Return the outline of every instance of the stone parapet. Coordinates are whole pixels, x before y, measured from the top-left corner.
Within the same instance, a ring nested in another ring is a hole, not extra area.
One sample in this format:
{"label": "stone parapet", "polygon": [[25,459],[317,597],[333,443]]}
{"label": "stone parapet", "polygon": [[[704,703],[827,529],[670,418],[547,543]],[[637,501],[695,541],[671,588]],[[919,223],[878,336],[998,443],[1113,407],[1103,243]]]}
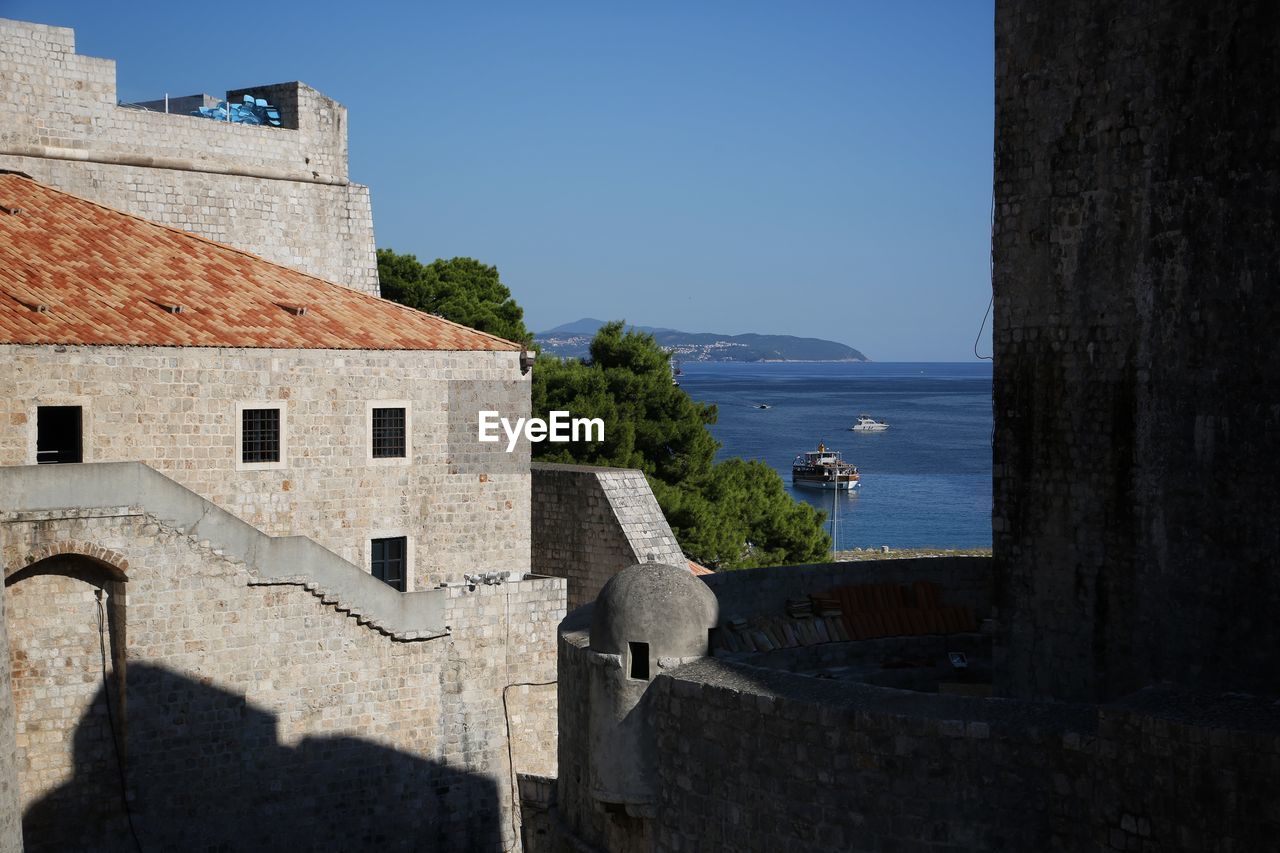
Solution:
{"label": "stone parapet", "polygon": [[642,472],[631,469],[545,463],[534,463],[531,467],[532,490],[531,517],[535,537],[532,546],[532,567],[535,572],[569,579],[569,610],[592,601],[609,578],[628,565],[651,561],[684,567],[687,562]]}
{"label": "stone parapet", "polygon": [[378,283],[368,188],[349,183],[346,111],[342,105],[300,82],[245,88],[228,93],[231,98],[252,92],[279,105],[286,127],[254,126],[117,105],[115,61],[75,54],[73,30],[0,18],[0,168],[24,172],[35,179],[114,208],[235,246],[330,281],[377,295]]}

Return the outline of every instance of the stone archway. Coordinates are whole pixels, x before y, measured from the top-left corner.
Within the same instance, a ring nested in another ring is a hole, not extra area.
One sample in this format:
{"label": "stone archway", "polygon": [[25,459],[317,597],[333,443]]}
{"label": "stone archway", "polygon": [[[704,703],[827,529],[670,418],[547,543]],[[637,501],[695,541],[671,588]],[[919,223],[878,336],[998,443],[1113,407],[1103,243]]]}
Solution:
{"label": "stone archway", "polygon": [[[62,542],[35,551],[26,558],[26,565],[6,569],[4,602],[15,709],[18,784],[26,842],[59,840],[74,843],[67,828],[115,822],[122,811],[120,782],[126,754],[125,693],[126,561],[118,554],[91,544]],[[64,802],[35,814],[29,807],[58,789],[75,790],[77,802]]]}

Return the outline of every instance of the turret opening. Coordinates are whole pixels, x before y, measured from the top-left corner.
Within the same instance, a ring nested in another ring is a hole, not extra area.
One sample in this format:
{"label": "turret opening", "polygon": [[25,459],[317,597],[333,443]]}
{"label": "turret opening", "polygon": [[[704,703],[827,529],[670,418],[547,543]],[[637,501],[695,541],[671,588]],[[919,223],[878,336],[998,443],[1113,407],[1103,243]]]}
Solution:
{"label": "turret opening", "polygon": [[644,642],[628,642],[629,660],[629,674],[632,679],[648,680],[650,676],[649,653],[649,644]]}

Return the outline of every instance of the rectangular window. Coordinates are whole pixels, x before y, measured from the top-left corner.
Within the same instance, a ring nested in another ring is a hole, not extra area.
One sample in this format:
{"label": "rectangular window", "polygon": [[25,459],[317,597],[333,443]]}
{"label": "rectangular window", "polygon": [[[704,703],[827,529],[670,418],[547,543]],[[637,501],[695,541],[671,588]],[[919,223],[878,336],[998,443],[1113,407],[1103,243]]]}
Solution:
{"label": "rectangular window", "polygon": [[406,412],[405,408],[373,408],[371,420],[372,426],[372,458],[402,458],[406,456]]}
{"label": "rectangular window", "polygon": [[279,462],[281,458],[281,443],[280,412],[279,408],[257,409],[246,409],[241,411],[241,461],[245,464]]}
{"label": "rectangular window", "polygon": [[407,537],[376,538],[371,541],[371,570],[374,577],[403,592],[406,588],[405,582],[407,565]]}
{"label": "rectangular window", "polygon": [[631,678],[636,679],[648,680],[650,676],[649,644],[644,642],[628,642],[630,661],[629,673]]}
{"label": "rectangular window", "polygon": [[82,441],[82,406],[38,406],[37,411],[37,464],[79,463],[83,460]]}

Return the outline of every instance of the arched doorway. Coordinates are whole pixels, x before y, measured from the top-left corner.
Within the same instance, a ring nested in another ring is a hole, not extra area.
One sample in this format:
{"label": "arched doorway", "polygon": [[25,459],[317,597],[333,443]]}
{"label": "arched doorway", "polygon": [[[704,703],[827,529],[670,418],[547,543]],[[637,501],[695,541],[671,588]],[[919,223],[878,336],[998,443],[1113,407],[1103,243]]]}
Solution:
{"label": "arched doorway", "polygon": [[[125,758],[125,584],[124,563],[80,553],[60,553],[38,558],[27,566],[5,573],[5,606],[15,710],[18,778],[26,850],[93,844],[123,821],[122,782]],[[102,555],[102,548],[84,549]]]}

